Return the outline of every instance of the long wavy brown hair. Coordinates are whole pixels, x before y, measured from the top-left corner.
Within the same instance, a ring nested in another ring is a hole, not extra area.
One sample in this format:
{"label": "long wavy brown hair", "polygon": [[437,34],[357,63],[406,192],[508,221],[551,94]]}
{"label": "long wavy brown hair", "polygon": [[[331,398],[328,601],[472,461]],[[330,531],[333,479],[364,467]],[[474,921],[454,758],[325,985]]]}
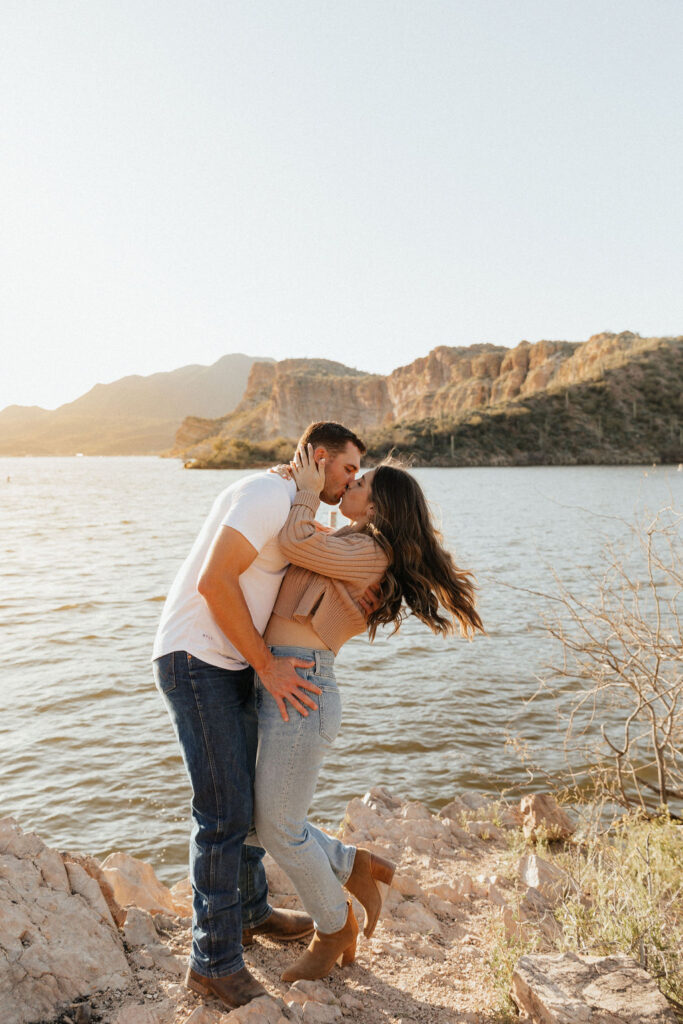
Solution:
{"label": "long wavy brown hair", "polygon": [[380,584],[381,605],[367,617],[369,634],[373,640],[379,625],[393,625],[396,632],[409,610],[435,633],[444,635],[454,632],[457,624],[462,634],[468,636],[484,629],[475,607],[475,586],[471,572],[459,569],[442,543],[442,535],[435,525],[422,490],[413,476],[393,459],[376,467],[371,487],[374,513],[366,529],[388,555],[389,566]]}

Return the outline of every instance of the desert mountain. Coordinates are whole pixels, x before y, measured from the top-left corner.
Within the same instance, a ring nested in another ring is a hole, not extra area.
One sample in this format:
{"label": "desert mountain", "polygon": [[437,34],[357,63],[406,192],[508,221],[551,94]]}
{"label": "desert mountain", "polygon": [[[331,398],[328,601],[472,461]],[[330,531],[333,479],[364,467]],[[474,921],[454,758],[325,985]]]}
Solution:
{"label": "desert mountain", "polygon": [[79,451],[88,454],[159,454],[172,445],[176,431],[185,417],[195,415],[214,417],[224,414],[238,403],[243,394],[254,358],[241,354],[229,354],[210,366],[190,365],[168,372],[161,372],[148,376],[129,376],[108,384],[97,384],[81,397],[52,411],[37,407],[9,406],[0,413],[0,455],[72,455]]}
{"label": "desert mountain", "polygon": [[243,399],[232,412],[215,420],[187,418],[177,434],[175,452],[203,466],[258,464],[286,451],[311,420],[326,418],[344,420],[365,436],[376,455],[394,446],[413,453],[424,464],[525,464],[537,462],[605,462],[676,461],[680,460],[683,381],[683,338],[646,338],[627,332],[595,334],[587,342],[543,341],[533,344],[523,341],[513,349],[487,344],[456,348],[442,347],[386,376],[367,374],[327,360],[290,360],[253,366]]}

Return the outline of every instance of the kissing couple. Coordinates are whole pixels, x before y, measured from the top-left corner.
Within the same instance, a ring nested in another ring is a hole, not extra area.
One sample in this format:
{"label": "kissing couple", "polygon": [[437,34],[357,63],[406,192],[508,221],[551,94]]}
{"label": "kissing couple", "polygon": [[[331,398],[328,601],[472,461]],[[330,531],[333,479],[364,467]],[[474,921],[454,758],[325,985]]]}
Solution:
{"label": "kissing couple", "polygon": [[[316,422],[306,429],[287,473],[259,472],[236,481],[219,494],[167,597],[153,648],[154,679],[170,715],[192,787],[190,869],[193,898],[192,948],[185,985],[203,996],[216,996],[231,1009],[267,993],[243,963],[243,947],[261,935],[283,943],[314,935],[306,951],[283,971],[283,981],[324,978],[338,962],[353,962],[359,928],[348,894],[355,896],[365,910],[364,936],[371,937],[382,906],[378,882],[391,883],[395,865],[369,851],[345,844],[313,826],[307,819],[322,762],[341,726],[342,706],[334,670],[335,655],[347,640],[367,630],[372,640],[380,624],[397,628],[409,611],[436,633],[448,634],[458,625],[465,635],[482,629],[470,573],[458,569],[442,544],[420,486],[408,471],[388,461],[358,477],[366,446],[354,432],[336,422]],[[264,846],[293,882],[306,912],[271,908],[263,863]],[[314,520],[320,502],[339,507],[351,524],[333,533],[322,528]]]}

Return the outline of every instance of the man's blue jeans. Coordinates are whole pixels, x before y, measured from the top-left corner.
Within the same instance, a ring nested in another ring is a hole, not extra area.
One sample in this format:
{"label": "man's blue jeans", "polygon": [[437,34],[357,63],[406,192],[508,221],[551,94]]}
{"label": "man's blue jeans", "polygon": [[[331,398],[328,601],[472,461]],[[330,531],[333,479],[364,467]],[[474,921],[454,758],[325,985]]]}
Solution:
{"label": "man's blue jeans", "polygon": [[190,847],[190,875],[193,891],[193,936],[190,963],[193,969],[205,977],[223,977],[243,968],[241,929],[261,925],[271,914],[261,848],[242,846],[252,821],[254,769],[257,743],[257,725],[253,670],[229,671],[206,663],[185,652],[173,652],[154,661],[155,682],[162,695],[174,727],[192,787],[191,809],[193,824]]}

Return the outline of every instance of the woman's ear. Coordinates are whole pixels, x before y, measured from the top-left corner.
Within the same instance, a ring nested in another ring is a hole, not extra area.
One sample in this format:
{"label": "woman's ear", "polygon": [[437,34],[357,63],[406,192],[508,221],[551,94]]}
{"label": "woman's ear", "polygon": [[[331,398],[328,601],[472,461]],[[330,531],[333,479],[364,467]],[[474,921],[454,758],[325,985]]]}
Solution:
{"label": "woman's ear", "polygon": [[375,513],[375,506],[373,502],[369,502],[366,508],[365,514],[366,518],[369,522],[373,521]]}

